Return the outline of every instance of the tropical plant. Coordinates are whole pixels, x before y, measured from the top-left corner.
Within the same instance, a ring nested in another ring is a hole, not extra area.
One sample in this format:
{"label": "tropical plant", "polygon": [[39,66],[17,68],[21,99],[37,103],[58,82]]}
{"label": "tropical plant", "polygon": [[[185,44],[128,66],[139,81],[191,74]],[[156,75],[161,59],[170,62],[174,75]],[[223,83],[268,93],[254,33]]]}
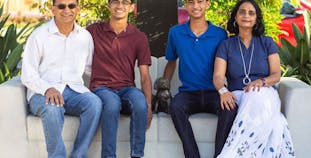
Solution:
{"label": "tropical plant", "polygon": [[25,37],[26,33],[30,30],[29,24],[26,25],[18,31],[16,24],[11,24],[7,26],[6,25],[8,21],[9,17],[9,14],[4,14],[3,6],[4,5],[0,4],[0,84],[17,75],[20,73],[20,69],[17,66],[19,61],[20,61],[23,50],[23,46],[25,42]]}
{"label": "tropical plant", "polygon": [[311,44],[310,40],[311,40],[310,30],[311,26],[310,21],[311,21],[310,17],[310,12],[308,12],[305,17],[305,25],[303,33],[302,33],[294,22],[292,25],[293,31],[297,45],[292,45],[289,41],[283,38],[281,40],[282,47],[279,47],[280,53],[281,64],[281,68],[283,71],[283,75],[281,75],[285,77],[289,76],[298,78],[303,81],[311,85]]}
{"label": "tropical plant", "polygon": [[[280,9],[282,5],[282,0],[258,0],[256,1],[261,8],[263,14],[263,18],[266,30],[266,35],[271,36],[275,41],[278,39],[277,35],[281,33],[281,32],[278,25],[281,21],[283,17],[280,13]],[[235,0],[212,0],[211,2],[211,6],[206,13],[206,17],[215,24],[223,28],[226,28],[226,24],[230,16],[231,11],[237,1]]]}

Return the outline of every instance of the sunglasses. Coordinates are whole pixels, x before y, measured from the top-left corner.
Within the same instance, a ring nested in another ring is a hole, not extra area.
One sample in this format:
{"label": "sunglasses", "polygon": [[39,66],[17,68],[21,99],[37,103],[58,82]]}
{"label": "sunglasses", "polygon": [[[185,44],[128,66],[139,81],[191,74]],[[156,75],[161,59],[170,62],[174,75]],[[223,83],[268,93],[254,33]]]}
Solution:
{"label": "sunglasses", "polygon": [[72,3],[67,5],[66,4],[62,4],[54,5],[55,6],[59,9],[62,10],[66,8],[67,6],[69,9],[73,9],[77,7],[77,4]]}
{"label": "sunglasses", "polygon": [[118,5],[122,5],[121,4],[125,6],[127,6],[133,4],[129,1],[125,0],[121,1],[115,0],[111,0],[110,3],[112,5],[116,5],[114,6]]}

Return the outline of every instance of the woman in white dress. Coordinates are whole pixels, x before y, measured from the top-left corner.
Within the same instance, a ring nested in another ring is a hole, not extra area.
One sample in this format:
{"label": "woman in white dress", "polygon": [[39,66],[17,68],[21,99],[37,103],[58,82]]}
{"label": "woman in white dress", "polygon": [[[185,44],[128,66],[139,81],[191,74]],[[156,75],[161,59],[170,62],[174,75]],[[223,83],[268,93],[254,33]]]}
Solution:
{"label": "woman in white dress", "polygon": [[[261,10],[254,0],[242,0],[237,2],[231,13],[231,17],[228,22],[227,27],[228,31],[236,35],[222,42],[218,49],[216,56],[213,81],[216,88],[220,92],[221,108],[228,110],[238,108],[238,112],[228,137],[220,155],[216,158],[234,158],[238,157],[247,158],[290,158],[295,157],[291,138],[286,119],[280,111],[280,100],[277,92],[273,85],[280,81],[280,62],[278,53],[278,49],[271,37],[264,36],[264,28]],[[225,77],[227,80],[227,88],[225,85]]]}

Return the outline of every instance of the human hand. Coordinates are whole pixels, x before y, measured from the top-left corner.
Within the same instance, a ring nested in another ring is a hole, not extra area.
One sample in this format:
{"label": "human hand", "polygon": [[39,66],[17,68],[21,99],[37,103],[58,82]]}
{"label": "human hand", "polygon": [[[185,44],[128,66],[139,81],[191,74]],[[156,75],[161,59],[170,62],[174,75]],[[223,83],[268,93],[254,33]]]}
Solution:
{"label": "human hand", "polygon": [[256,80],[251,82],[247,85],[247,86],[243,88],[245,92],[248,92],[252,90],[253,91],[255,91],[257,88],[257,91],[260,91],[260,88],[264,85],[263,80],[259,79]]}
{"label": "human hand", "polygon": [[64,105],[64,101],[62,96],[60,92],[54,88],[52,87],[48,89],[47,89],[45,93],[46,98],[45,102],[46,106],[50,101],[51,105],[56,105],[57,107],[62,106]]}
{"label": "human hand", "polygon": [[147,120],[148,118],[147,123],[147,129],[149,129],[151,125],[152,118],[153,116],[151,103],[150,106],[148,103],[148,113]]}
{"label": "human hand", "polygon": [[234,93],[229,92],[225,92],[227,93],[220,94],[221,107],[223,111],[225,109],[229,111],[232,109],[232,110],[234,109],[236,105],[235,104],[236,97],[232,94]]}

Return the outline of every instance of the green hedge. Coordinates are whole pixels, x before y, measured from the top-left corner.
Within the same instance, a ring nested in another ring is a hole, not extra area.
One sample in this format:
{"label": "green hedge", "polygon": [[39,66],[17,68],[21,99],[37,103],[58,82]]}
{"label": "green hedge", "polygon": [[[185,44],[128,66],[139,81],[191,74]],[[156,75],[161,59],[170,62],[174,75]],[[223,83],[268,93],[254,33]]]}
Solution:
{"label": "green hedge", "polygon": [[[109,11],[107,7],[107,0],[79,0],[80,5],[82,9],[81,13],[77,20],[80,25],[85,26],[94,21],[104,20],[109,18]],[[282,4],[282,0],[257,0],[256,2],[260,5],[263,12],[264,19],[266,30],[266,35],[272,36],[274,40],[277,40],[277,36],[280,32],[279,28],[277,24],[281,22],[282,17],[280,14],[280,9]],[[226,23],[230,15],[231,10],[237,1],[235,0],[211,0],[211,6],[206,13],[206,17],[215,24],[220,26],[226,29]],[[52,0],[49,0],[40,6],[38,3],[33,6],[35,8],[39,8],[42,13],[46,14],[48,13],[48,9],[51,5]],[[135,17],[131,14],[129,21],[133,23],[136,23]],[[177,6],[177,0],[176,1]],[[139,8],[139,3],[138,6]]]}

